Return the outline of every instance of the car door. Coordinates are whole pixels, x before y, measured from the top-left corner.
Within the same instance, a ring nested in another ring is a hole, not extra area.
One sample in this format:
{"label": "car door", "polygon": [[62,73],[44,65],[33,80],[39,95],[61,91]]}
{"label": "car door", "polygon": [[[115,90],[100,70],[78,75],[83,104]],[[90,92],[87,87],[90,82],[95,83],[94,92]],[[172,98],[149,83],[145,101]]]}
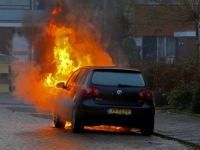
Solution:
{"label": "car door", "polygon": [[76,97],[77,96],[80,85],[80,82],[83,76],[87,69],[83,68],[84,69],[80,69],[75,72],[72,76],[67,85],[67,90],[69,90],[69,94],[71,97],[73,101],[74,101],[74,100]]}
{"label": "car door", "polygon": [[66,89],[71,98],[73,99],[75,91],[74,90],[75,80],[80,70],[79,68],[78,70],[74,72],[68,80],[66,84]]}
{"label": "car door", "polygon": [[83,85],[81,85],[81,81],[83,77],[83,76],[85,73],[87,69],[83,68],[84,69],[81,69],[76,77],[75,81],[73,82],[75,82],[73,88],[74,93],[73,94],[73,100],[75,100],[80,91],[80,87]]}

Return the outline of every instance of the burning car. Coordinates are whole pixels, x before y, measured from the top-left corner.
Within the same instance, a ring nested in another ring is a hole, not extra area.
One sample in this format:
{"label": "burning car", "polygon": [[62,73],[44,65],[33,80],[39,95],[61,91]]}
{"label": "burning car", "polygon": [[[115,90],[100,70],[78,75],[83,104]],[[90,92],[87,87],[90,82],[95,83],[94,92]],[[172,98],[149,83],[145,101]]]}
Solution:
{"label": "burning car", "polygon": [[[75,133],[79,133],[84,131],[84,126],[110,125],[117,126],[136,128],[140,129],[142,135],[152,135],[154,128],[154,124],[155,108],[152,95],[146,84],[144,80],[141,72],[137,69],[114,67],[116,66],[109,66],[105,67],[101,66],[85,66],[87,67],[82,67],[75,71],[70,77],[66,83],[60,81],[57,85],[57,87],[62,88],[69,94],[72,99],[73,103],[71,116],[72,130]],[[55,111],[53,115],[53,120],[56,127],[64,128],[66,120],[65,114],[57,114]]]}

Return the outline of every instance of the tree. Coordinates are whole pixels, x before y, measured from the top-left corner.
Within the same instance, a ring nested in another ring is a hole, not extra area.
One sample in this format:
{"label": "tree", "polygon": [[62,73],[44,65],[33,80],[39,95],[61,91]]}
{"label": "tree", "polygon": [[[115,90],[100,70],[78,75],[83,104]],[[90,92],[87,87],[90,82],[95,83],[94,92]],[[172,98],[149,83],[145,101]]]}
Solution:
{"label": "tree", "polygon": [[140,63],[140,55],[139,53],[140,49],[136,44],[134,39],[130,36],[126,38],[123,41],[122,48],[123,46],[123,51],[125,56],[126,62],[129,65],[131,65],[131,63]]}
{"label": "tree", "polygon": [[127,17],[123,12],[124,1],[128,1],[126,0],[123,1],[119,0],[103,0],[101,1],[94,1],[95,11],[96,16],[95,17],[95,21],[99,29],[101,30],[102,36],[101,43],[102,41],[104,47],[110,54],[116,64],[121,65],[122,61],[123,54],[122,49],[122,40],[130,35],[130,29],[132,25],[130,21]]}

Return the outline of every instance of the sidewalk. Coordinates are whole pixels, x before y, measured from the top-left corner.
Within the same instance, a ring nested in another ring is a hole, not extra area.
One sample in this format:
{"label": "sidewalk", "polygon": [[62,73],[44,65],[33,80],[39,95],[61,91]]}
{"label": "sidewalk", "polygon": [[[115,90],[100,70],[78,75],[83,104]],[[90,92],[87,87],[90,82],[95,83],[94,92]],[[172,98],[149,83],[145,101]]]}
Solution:
{"label": "sidewalk", "polygon": [[198,148],[200,148],[200,115],[184,114],[173,113],[166,110],[156,110],[155,120],[155,124],[154,135],[157,135],[171,139],[173,139],[183,143],[195,146]]}
{"label": "sidewalk", "polygon": [[8,92],[5,92],[1,93],[0,91],[0,104],[9,105],[25,105],[25,104],[23,100],[16,99],[12,94]]}
{"label": "sidewalk", "polygon": [[[179,114],[170,112],[166,110],[156,110],[155,119],[155,124],[154,135],[156,135],[167,138],[176,140],[183,143],[194,146],[200,149],[200,115]],[[21,100],[16,100],[15,97],[8,93],[0,93],[0,106],[1,104],[8,105],[22,105],[25,103]]]}

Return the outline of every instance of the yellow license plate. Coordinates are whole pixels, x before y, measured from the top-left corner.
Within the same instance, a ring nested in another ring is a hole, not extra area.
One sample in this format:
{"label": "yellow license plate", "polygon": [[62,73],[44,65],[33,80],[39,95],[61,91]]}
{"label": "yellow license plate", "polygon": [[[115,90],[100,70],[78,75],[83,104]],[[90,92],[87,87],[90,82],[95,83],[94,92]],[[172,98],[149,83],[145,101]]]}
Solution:
{"label": "yellow license plate", "polygon": [[127,115],[131,115],[131,109],[120,109],[114,108],[110,108],[108,112],[110,114],[116,114]]}

